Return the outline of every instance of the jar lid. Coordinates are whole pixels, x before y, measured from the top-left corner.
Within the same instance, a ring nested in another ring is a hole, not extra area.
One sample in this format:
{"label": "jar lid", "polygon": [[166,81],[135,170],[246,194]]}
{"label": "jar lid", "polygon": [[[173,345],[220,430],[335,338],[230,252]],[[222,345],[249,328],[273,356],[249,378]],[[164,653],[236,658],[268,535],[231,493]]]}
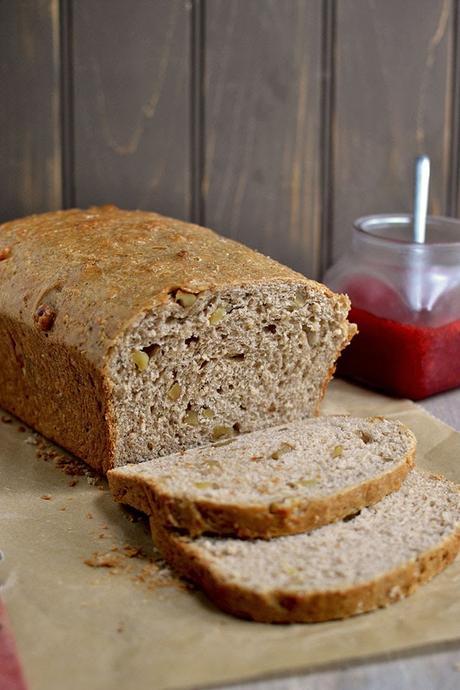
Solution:
{"label": "jar lid", "polygon": [[460,247],[460,219],[440,216],[428,216],[426,226],[426,241],[424,245],[413,242],[412,227],[413,218],[412,214],[376,214],[360,217],[354,223],[354,229],[376,240],[380,240],[387,246],[391,244],[399,245],[409,245],[420,248],[427,246],[432,247],[436,246],[443,247]]}

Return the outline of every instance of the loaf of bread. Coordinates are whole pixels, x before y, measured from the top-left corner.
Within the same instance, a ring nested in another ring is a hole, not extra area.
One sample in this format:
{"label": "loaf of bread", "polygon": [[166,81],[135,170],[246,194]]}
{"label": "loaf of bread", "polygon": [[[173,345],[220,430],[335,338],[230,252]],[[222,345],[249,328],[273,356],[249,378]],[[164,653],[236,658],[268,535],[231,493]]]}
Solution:
{"label": "loaf of bread", "polygon": [[375,505],[364,509],[352,519],[331,524],[305,534],[253,541],[222,537],[200,537],[193,539],[166,528],[156,516],[150,518],[153,539],[166,559],[177,571],[200,586],[219,607],[234,615],[263,622],[313,622],[344,618],[388,605],[414,592],[419,586],[443,570],[456,556],[460,548],[460,494],[457,486],[445,480],[413,470],[409,473],[400,490],[387,496]]}
{"label": "loaf of bread", "polygon": [[304,420],[271,429],[249,433],[227,441],[160,458],[137,465],[129,465],[111,470],[108,474],[110,488],[115,499],[152,515],[163,525],[178,528],[194,536],[204,533],[230,534],[245,538],[270,537],[304,532],[342,518],[380,500],[387,494],[398,489],[413,464],[416,444],[415,437],[409,429],[399,422],[376,417],[366,419],[341,416]]}
{"label": "loaf of bread", "polygon": [[0,405],[101,471],[126,463],[134,463],[229,436],[316,414],[336,360],[355,330],[347,321],[349,300],[244,246],[204,228],[150,213],[103,207],[35,215],[0,225]]}

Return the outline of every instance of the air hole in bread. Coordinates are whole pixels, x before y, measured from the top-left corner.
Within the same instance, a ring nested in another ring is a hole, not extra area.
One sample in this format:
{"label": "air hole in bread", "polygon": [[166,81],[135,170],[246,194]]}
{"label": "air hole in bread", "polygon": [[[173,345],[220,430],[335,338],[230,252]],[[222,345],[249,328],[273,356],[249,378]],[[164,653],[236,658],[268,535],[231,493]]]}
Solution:
{"label": "air hole in bread", "polygon": [[186,345],[190,345],[198,342],[199,341],[199,337],[194,335],[191,336],[185,339],[185,343]]}
{"label": "air hole in bread", "polygon": [[152,357],[159,352],[161,348],[160,347],[157,343],[153,343],[140,349],[147,354],[150,359]]}
{"label": "air hole in bread", "polygon": [[277,330],[276,325],[272,324],[270,324],[266,326],[262,329],[266,332],[269,332],[273,334],[275,334]]}
{"label": "air hole in bread", "polygon": [[360,431],[358,434],[362,440],[364,444],[372,443],[373,441],[374,440],[370,434],[364,431]]}
{"label": "air hole in bread", "polygon": [[243,361],[245,357],[245,354],[243,353],[237,353],[239,354],[229,355],[228,354],[228,359],[230,359],[236,361]]}

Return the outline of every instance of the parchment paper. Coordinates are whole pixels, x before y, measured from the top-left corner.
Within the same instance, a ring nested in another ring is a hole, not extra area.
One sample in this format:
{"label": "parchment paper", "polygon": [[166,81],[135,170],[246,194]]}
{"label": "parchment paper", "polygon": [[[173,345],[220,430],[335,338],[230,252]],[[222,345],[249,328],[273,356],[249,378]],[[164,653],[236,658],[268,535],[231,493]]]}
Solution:
{"label": "parchment paper", "polygon": [[[148,555],[153,550],[145,524],[129,522],[120,506],[113,503],[105,486],[91,485],[84,476],[76,486],[69,486],[69,477],[51,463],[36,459],[36,448],[30,444],[29,433],[18,433],[16,424],[0,424],[0,545],[5,558],[0,564],[0,581],[31,690],[153,690],[167,688],[190,688],[315,667],[337,661],[362,658],[460,638],[460,560],[410,598],[382,610],[343,621],[309,625],[271,626],[237,620],[220,612],[199,593],[166,586],[149,588],[149,577],[143,582],[142,569],[148,562],[140,558],[121,559],[129,568],[92,568],[83,562],[94,552],[110,552],[110,548],[142,547]],[[410,426],[418,437],[418,465],[460,481],[460,435],[410,402],[392,400],[338,381],[330,387],[322,413],[382,414],[397,418]]]}

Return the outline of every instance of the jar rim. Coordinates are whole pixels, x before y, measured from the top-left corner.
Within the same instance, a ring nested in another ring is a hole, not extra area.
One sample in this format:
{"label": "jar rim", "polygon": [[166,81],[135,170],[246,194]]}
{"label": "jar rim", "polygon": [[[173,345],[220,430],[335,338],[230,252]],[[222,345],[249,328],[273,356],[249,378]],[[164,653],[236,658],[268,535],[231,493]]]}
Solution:
{"label": "jar rim", "polygon": [[412,224],[412,214],[404,213],[398,214],[377,214],[362,216],[356,219],[353,224],[354,229],[365,236],[381,242],[387,245],[412,247],[420,249],[424,247],[432,247],[445,248],[460,247],[460,220],[455,218],[444,216],[427,216],[427,226],[431,225],[440,224],[450,227],[456,226],[459,233],[459,241],[417,243],[410,240],[386,237],[373,231],[384,225],[390,226],[403,225],[410,227]]}

